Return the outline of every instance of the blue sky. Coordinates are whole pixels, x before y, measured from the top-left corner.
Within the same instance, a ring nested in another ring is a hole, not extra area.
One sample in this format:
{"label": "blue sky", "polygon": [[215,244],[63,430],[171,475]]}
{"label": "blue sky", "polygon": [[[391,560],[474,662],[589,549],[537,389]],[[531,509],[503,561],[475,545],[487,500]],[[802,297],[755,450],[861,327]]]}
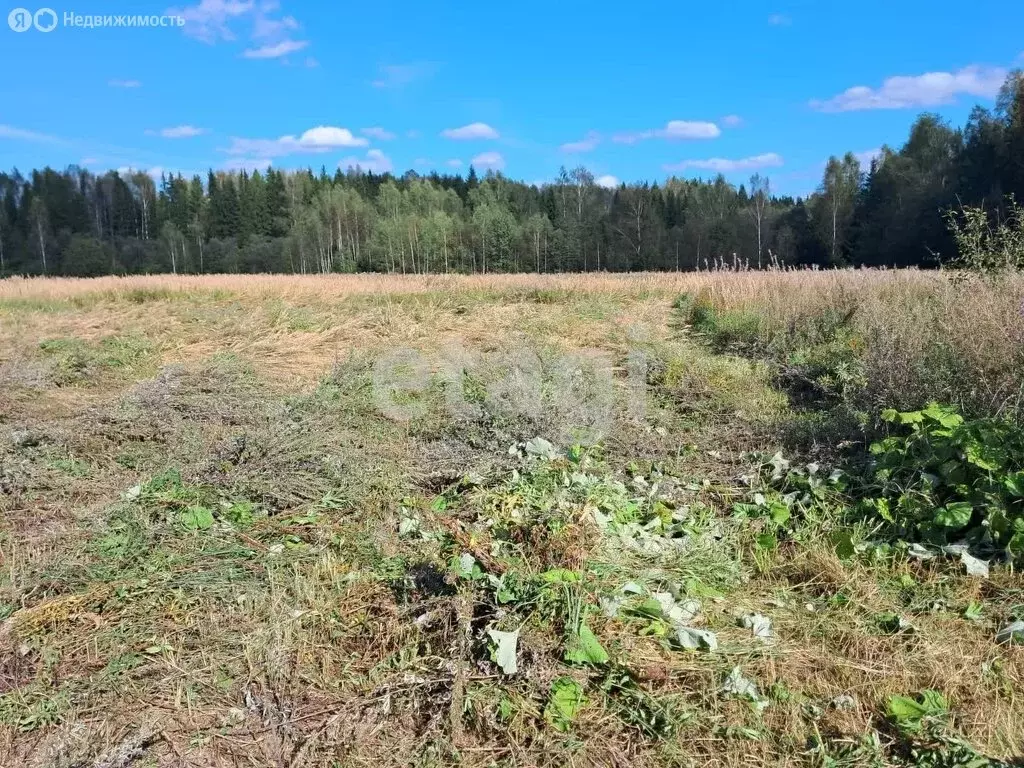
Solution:
{"label": "blue sky", "polygon": [[[82,165],[97,171],[123,167],[190,174],[211,168],[362,165],[377,170],[466,171],[471,162],[533,183],[552,179],[561,166],[586,165],[603,183],[662,179],[671,174],[708,177],[720,170],[733,182],[745,181],[755,170],[770,177],[775,192],[803,195],[815,188],[828,155],[851,150],[866,158],[884,144],[899,146],[916,114],[932,110],[960,125],[976,102],[989,105],[1007,69],[1024,65],[1024,3],[1003,0],[841,3],[824,0],[701,3],[522,0],[512,3],[377,0],[372,3],[283,0],[204,0],[197,4],[82,0],[74,6],[51,5],[62,22],[50,33],[0,26],[0,41],[7,66],[0,96],[0,168]],[[62,23],[68,12],[79,15],[182,15],[185,27],[69,27]]]}

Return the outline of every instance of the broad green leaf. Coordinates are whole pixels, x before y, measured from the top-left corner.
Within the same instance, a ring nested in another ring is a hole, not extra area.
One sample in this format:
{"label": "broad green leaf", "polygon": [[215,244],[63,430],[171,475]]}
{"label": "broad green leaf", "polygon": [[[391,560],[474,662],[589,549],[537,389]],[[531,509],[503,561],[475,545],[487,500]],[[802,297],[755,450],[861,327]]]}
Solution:
{"label": "broad green leaf", "polygon": [[875,509],[882,518],[888,522],[894,522],[894,518],[892,514],[890,504],[888,499],[881,498],[875,499],[873,505]]}
{"label": "broad green leaf", "polygon": [[995,460],[990,451],[986,450],[985,446],[976,444],[972,444],[965,447],[965,456],[968,462],[986,471],[995,471],[999,469],[999,463]]}
{"label": "broad green leaf", "polygon": [[973,600],[964,611],[963,616],[969,620],[976,621],[982,618],[983,612],[983,604]]}
{"label": "broad green leaf", "polygon": [[950,503],[936,510],[933,520],[936,524],[948,528],[962,528],[969,524],[973,513],[973,508],[971,504],[966,502],[950,502]]}
{"label": "broad green leaf", "polygon": [[553,682],[548,702],[544,711],[544,719],[557,730],[564,732],[568,730],[579,711],[587,702],[582,688],[572,677],[563,676],[558,678]]}
{"label": "broad green leaf", "polygon": [[929,715],[932,716],[945,715],[948,711],[948,702],[942,694],[933,690],[926,690],[921,693],[921,702]]}
{"label": "broad green leaf", "polygon": [[943,407],[935,403],[931,403],[922,413],[926,416],[937,422],[942,426],[946,428],[952,428],[963,424],[963,418],[953,410],[947,407]]}
{"label": "broad green leaf", "polygon": [[924,718],[939,718],[945,716],[948,712],[948,704],[945,698],[935,690],[925,690],[919,696],[917,700],[898,695],[890,696],[887,702],[887,713],[903,730],[911,732],[920,731]]}
{"label": "broad green leaf", "polygon": [[1019,498],[1024,498],[1024,471],[1023,471],[1004,477],[1004,484],[1007,490],[1010,494]]}
{"label": "broad green leaf", "polygon": [[732,505],[732,510],[733,514],[744,517],[756,516],[759,512],[759,508],[757,504],[745,502],[737,502]]}
{"label": "broad green leaf", "polygon": [[926,712],[925,708],[915,700],[901,695],[893,695],[889,697],[887,704],[887,712],[890,717],[900,722],[919,719],[924,716]]}
{"label": "broad green leaf", "polygon": [[841,559],[848,559],[854,556],[856,551],[852,536],[849,531],[838,531],[832,534],[832,542],[837,556]]}
{"label": "broad green leaf", "polygon": [[632,609],[632,612],[651,618],[658,619],[663,617],[662,607],[658,600],[651,598],[647,598]]}
{"label": "broad green leaf", "polygon": [[498,716],[501,721],[505,722],[511,719],[514,711],[514,707],[512,701],[506,697],[502,697],[498,706]]}
{"label": "broad green leaf", "polygon": [[908,412],[902,412],[898,414],[898,418],[901,424],[914,424],[921,423],[924,419],[924,414],[920,411],[912,411]]}
{"label": "broad green leaf", "polygon": [[777,525],[782,526],[790,519],[791,515],[789,507],[781,502],[775,502],[770,505],[770,515],[773,522]]}
{"label": "broad green leaf", "polygon": [[461,578],[470,579],[476,579],[483,576],[483,572],[476,559],[471,553],[466,552],[458,557],[453,557],[450,564],[452,571]]}
{"label": "broad green leaf", "polygon": [[599,665],[608,662],[609,656],[587,624],[582,624],[577,633],[570,637],[564,656],[565,660],[574,663],[586,663],[594,665]]}
{"label": "broad green leaf", "polygon": [[183,527],[189,530],[205,530],[211,528],[214,523],[214,517],[211,510],[201,505],[195,505],[189,507],[180,513],[179,520]]}

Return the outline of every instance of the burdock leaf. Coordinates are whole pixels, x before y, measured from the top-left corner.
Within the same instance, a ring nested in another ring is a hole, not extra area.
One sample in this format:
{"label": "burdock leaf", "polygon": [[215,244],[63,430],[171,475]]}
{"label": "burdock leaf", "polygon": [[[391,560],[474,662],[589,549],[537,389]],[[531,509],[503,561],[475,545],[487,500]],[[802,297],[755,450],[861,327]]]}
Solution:
{"label": "burdock leaf", "polygon": [[558,730],[564,732],[568,730],[572,721],[587,701],[582,688],[573,678],[566,676],[558,678],[553,682],[549,699],[544,711],[544,717],[546,721]]}
{"label": "burdock leaf", "polygon": [[587,663],[595,665],[604,664],[609,660],[609,656],[598,640],[596,636],[587,625],[583,623],[577,633],[571,637],[568,643],[564,657],[566,661],[577,663]]}

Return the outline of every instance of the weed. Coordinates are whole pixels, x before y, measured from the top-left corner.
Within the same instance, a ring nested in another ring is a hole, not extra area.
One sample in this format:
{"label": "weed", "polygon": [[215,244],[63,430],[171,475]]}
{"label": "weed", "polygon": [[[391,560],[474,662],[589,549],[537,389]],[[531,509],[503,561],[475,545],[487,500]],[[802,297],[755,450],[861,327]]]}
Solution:
{"label": "weed", "polygon": [[932,404],[923,410],[907,412],[885,411],[882,418],[894,427],[896,433],[870,446],[874,462],[863,506],[893,526],[899,536],[936,545],[965,541],[982,550],[1004,553],[1012,561],[1024,557],[1024,470],[1024,438],[1017,426],[1002,419],[965,420],[955,409]]}

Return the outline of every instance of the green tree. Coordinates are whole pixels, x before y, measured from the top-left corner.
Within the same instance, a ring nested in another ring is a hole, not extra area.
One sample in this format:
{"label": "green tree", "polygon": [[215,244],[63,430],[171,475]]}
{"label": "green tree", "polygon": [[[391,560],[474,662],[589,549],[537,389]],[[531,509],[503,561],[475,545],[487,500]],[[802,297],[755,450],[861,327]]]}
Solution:
{"label": "green tree", "polygon": [[817,202],[814,208],[817,225],[823,239],[828,245],[831,264],[838,264],[842,262],[844,249],[847,244],[856,201],[860,187],[860,163],[853,154],[848,152],[841,160],[833,156],[827,163]]}

